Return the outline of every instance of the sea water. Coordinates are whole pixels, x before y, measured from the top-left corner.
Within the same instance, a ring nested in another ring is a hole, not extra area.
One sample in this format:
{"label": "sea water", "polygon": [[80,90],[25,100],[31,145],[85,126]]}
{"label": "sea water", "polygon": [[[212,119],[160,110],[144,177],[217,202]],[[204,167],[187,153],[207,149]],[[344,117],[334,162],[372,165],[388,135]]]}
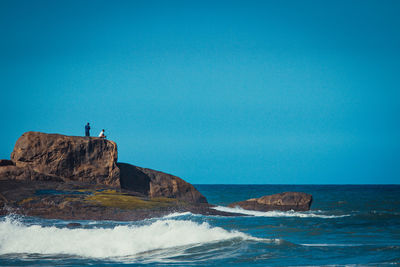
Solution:
{"label": "sea water", "polygon": [[[9,266],[76,266],[80,265],[123,266],[129,265],[222,266],[317,266],[325,265],[384,266],[400,264],[400,185],[196,185],[197,189],[206,196],[210,203],[217,205],[216,209],[244,213],[245,217],[202,216],[187,212],[170,214],[164,217],[134,222],[99,221],[75,221],[53,220],[13,215],[0,217],[0,265]],[[286,191],[298,191],[312,194],[314,199],[311,210],[306,212],[282,211],[259,212],[226,207],[228,203]],[[83,226],[70,229],[67,225],[72,222],[78,222]]]}

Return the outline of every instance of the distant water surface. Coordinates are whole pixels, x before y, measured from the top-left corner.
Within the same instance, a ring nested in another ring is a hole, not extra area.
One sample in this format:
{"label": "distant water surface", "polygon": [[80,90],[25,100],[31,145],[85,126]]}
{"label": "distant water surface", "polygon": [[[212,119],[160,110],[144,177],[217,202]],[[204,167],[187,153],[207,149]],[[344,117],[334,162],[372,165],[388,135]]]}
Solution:
{"label": "distant water surface", "polygon": [[[121,265],[172,265],[185,266],[189,265],[248,266],[319,266],[324,265],[387,266],[400,263],[400,185],[196,185],[197,189],[206,196],[209,202],[218,206],[216,209],[246,213],[247,217],[227,217],[194,215],[190,213],[174,213],[165,217],[136,222],[48,220],[37,218],[11,215],[0,218],[0,266],[47,266],[106,265],[114,266]],[[237,208],[233,209],[225,207],[228,203],[286,191],[298,191],[312,194],[314,199],[310,212],[285,212],[275,211],[267,212],[245,211]],[[79,222],[83,226],[78,228],[67,228],[69,222]]]}

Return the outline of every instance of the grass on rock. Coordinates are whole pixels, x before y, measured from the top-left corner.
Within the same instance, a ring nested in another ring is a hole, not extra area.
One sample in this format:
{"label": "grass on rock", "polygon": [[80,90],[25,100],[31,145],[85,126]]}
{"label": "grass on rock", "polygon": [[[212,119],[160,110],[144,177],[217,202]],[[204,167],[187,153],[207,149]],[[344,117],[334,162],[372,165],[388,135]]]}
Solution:
{"label": "grass on rock", "polygon": [[93,194],[86,197],[85,200],[89,202],[99,204],[103,206],[124,209],[155,209],[163,207],[174,206],[178,204],[178,200],[169,198],[161,198],[144,199],[115,191],[116,190],[105,190],[100,192],[96,192]]}

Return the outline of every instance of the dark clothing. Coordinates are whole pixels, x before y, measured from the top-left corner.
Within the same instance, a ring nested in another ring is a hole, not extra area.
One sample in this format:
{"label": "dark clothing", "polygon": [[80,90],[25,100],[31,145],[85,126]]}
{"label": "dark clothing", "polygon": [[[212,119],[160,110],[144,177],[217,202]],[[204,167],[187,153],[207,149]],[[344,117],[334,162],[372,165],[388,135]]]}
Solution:
{"label": "dark clothing", "polygon": [[91,126],[87,125],[85,127],[85,136],[90,136],[90,127]]}

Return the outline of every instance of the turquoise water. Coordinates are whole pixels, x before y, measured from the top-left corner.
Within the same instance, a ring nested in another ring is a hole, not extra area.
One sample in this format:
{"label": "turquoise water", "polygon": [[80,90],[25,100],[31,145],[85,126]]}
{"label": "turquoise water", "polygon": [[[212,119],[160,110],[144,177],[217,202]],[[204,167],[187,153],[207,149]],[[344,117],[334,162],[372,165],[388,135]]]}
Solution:
{"label": "turquoise water", "polygon": [[[91,221],[79,221],[83,227],[68,229],[67,224],[73,221],[47,220],[38,218],[14,216],[0,217],[0,265],[26,266],[45,265],[52,266],[103,265],[173,265],[183,266],[192,265],[243,266],[302,266],[345,265],[376,266],[400,264],[400,185],[365,185],[361,186],[341,185],[330,186],[310,185],[195,185],[212,204],[218,205],[217,209],[245,212],[247,217],[227,217],[194,215],[190,213],[175,213],[165,217],[135,222]],[[311,211],[307,212],[257,212],[226,208],[227,203],[285,191],[299,191],[313,194],[314,200]]]}

